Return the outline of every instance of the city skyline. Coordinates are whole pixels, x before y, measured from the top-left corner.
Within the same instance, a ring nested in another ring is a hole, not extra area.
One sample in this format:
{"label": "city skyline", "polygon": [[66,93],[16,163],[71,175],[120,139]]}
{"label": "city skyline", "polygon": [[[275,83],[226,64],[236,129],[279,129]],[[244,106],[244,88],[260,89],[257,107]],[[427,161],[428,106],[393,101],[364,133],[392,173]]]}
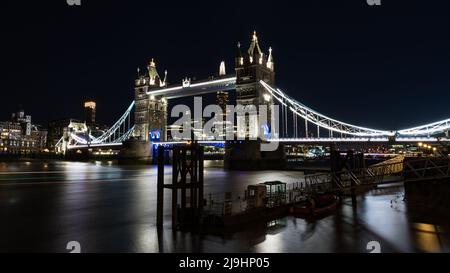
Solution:
{"label": "city skyline", "polygon": [[[4,120],[21,105],[40,123],[63,118],[83,118],[83,101],[92,98],[98,103],[98,122],[110,124],[121,114],[133,97],[133,87],[137,66],[144,70],[149,59],[154,58],[160,70],[167,70],[170,84],[177,84],[185,77],[205,78],[219,73],[218,65],[224,59],[228,73],[233,72],[233,60],[237,42],[247,43],[253,30],[257,31],[264,49],[272,46],[277,67],[276,81],[295,98],[321,112],[355,124],[382,129],[400,129],[448,117],[449,73],[444,67],[450,57],[446,49],[450,43],[450,39],[444,35],[446,17],[438,8],[423,8],[414,2],[406,6],[383,3],[383,9],[369,6],[363,1],[339,5],[322,1],[316,3],[308,2],[300,9],[293,11],[282,5],[276,7],[267,3],[253,10],[245,3],[238,8],[225,6],[223,8],[232,10],[229,20],[215,16],[220,7],[210,8],[197,4],[185,5],[171,13],[177,18],[169,22],[164,14],[170,14],[170,7],[159,3],[158,11],[145,18],[137,7],[147,10],[146,4],[128,6],[119,3],[84,3],[79,7],[70,7],[62,0],[59,4],[40,3],[36,8],[54,11],[49,18],[43,19],[26,11],[13,29],[8,30],[6,35],[11,37],[2,53],[9,52],[4,59],[9,69],[2,74],[6,76],[5,87],[12,91],[6,95],[10,103],[0,113]],[[274,14],[285,13],[287,17],[269,21],[265,15],[271,6]],[[29,70],[30,85],[16,85],[23,74]],[[33,46],[20,43],[25,39],[35,37]],[[412,21],[413,15],[423,16],[423,22]],[[112,20],[119,15],[129,20],[120,21]],[[360,25],[350,25],[351,21],[357,19]],[[17,11],[13,4],[9,3],[10,11]],[[203,19],[198,18],[199,13],[204,15]],[[354,115],[356,111],[364,114]]]}

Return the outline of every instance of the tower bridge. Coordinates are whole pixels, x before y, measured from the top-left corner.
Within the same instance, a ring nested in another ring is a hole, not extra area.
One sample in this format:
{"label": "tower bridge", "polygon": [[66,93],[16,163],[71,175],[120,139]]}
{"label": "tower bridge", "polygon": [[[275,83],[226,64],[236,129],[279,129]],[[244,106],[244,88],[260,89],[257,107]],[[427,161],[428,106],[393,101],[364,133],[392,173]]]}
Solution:
{"label": "tower bridge", "polygon": [[[267,124],[262,128],[257,122],[247,115],[237,117],[237,125],[245,128],[245,137],[255,132],[259,135],[264,135],[261,131],[269,129],[272,135],[266,141],[284,144],[300,143],[389,143],[393,142],[404,143],[449,143],[450,118],[443,120],[411,128],[396,130],[379,130],[350,124],[327,116],[303,104],[275,86],[275,62],[271,47],[265,54],[261,48],[256,33],[253,33],[249,47],[244,53],[239,43],[236,49],[235,70],[234,74],[226,74],[223,63],[218,76],[204,80],[196,81],[186,78],[176,85],[169,85],[167,79],[167,70],[161,78],[153,59],[149,62],[145,75],[139,72],[135,84],[135,99],[119,120],[100,137],[93,137],[86,128],[78,130],[70,129],[57,145],[59,151],[64,152],[68,150],[107,146],[120,146],[127,141],[141,142],[132,149],[141,149],[130,154],[150,155],[151,145],[186,143],[184,139],[171,139],[168,133],[168,100],[186,97],[191,97],[220,92],[236,92],[236,105],[264,105],[269,106],[278,105],[281,111],[278,131],[276,124],[271,124],[273,112],[269,111]],[[226,145],[223,139],[200,139],[204,145],[223,143],[226,147],[226,159],[238,162],[252,160],[277,160],[281,156],[280,152],[266,153],[260,151],[260,141],[251,141],[247,140],[238,142],[228,141]],[[134,112],[134,124],[130,121]]]}

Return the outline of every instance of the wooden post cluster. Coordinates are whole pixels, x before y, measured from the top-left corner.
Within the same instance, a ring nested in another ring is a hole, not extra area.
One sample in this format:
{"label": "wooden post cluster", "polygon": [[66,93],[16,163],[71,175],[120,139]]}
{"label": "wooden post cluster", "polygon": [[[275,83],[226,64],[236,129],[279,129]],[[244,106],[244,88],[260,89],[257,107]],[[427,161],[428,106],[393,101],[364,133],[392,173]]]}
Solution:
{"label": "wooden post cluster", "polygon": [[203,159],[204,161],[204,154],[203,147],[195,143],[185,146],[177,146],[173,147],[172,160],[172,184],[164,184],[164,147],[159,147],[158,152],[158,178],[157,225],[161,227],[163,224],[163,207],[164,189],[168,189],[172,190],[172,226],[173,230],[188,225],[196,225],[201,217],[204,201],[203,194],[204,178],[203,174],[204,168]]}

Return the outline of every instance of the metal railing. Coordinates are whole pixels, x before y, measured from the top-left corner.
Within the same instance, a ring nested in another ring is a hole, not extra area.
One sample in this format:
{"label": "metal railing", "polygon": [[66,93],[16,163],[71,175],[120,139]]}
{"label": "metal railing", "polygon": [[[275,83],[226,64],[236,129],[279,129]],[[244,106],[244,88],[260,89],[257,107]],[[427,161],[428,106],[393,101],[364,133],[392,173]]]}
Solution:
{"label": "metal railing", "polygon": [[[398,157],[364,168],[340,171],[336,172],[307,175],[300,180],[296,182],[288,184],[286,189],[285,204],[295,203],[306,199],[315,194],[326,193],[341,193],[356,188],[370,187],[381,184],[404,182],[418,180],[450,178],[450,159],[441,159],[425,158],[411,160],[407,160],[403,157]],[[206,203],[204,209],[206,213],[223,216],[237,214],[247,210],[247,205],[246,194],[226,193],[219,194],[210,194],[206,195]]]}
{"label": "metal railing", "polygon": [[403,174],[405,181],[424,180],[441,179],[446,178],[450,178],[450,160],[443,158],[425,158],[419,159],[405,161],[404,166]]}

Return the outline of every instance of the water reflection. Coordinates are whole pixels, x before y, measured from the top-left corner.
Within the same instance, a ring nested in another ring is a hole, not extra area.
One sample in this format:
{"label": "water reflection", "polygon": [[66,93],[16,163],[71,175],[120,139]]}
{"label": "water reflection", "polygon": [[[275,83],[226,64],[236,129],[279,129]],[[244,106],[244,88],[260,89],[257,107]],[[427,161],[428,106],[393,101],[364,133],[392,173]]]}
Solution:
{"label": "water reflection", "polygon": [[[376,189],[358,198],[358,205],[355,209],[347,199],[335,214],[316,221],[289,217],[268,223],[255,224],[239,232],[216,235],[209,234],[173,233],[170,228],[171,192],[165,191],[164,212],[165,228],[159,231],[156,227],[156,167],[117,166],[110,162],[87,163],[65,162],[32,162],[28,164],[24,162],[0,163],[0,216],[2,220],[0,227],[0,251],[24,251],[65,252],[66,243],[73,240],[81,242],[83,251],[92,252],[292,252],[367,252],[366,246],[369,241],[380,241],[383,252],[449,252],[449,237],[448,228],[420,222],[414,223],[411,219],[410,212],[403,199],[403,189],[401,185]],[[206,162],[208,167],[205,171],[205,193],[222,193],[227,191],[242,194],[248,185],[274,180],[291,183],[301,180],[302,172],[279,171],[244,172],[226,171],[219,167],[222,162]],[[165,178],[168,183],[171,179],[171,171],[166,167]]]}
{"label": "water reflection", "polygon": [[441,252],[449,252],[448,243],[448,238],[446,230],[444,227],[432,224],[420,223],[415,223],[412,227],[413,234],[417,247],[420,251],[436,253]]}

